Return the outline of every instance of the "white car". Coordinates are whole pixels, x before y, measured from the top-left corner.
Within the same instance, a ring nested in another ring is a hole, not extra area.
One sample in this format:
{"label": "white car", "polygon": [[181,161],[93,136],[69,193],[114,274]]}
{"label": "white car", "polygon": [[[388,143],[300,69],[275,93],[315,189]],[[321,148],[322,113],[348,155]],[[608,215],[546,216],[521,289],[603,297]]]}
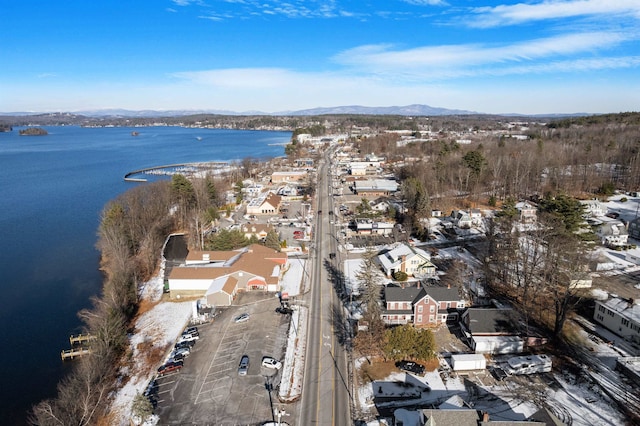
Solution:
{"label": "white car", "polygon": [[250,316],[248,313],[244,313],[234,318],[234,322],[239,323],[244,322],[249,320]]}
{"label": "white car", "polygon": [[181,355],[185,357],[188,357],[186,356],[190,355],[190,349],[187,347],[181,347],[183,348],[175,349],[173,350],[170,356],[170,357],[174,357],[176,355]]}
{"label": "white car", "polygon": [[190,335],[182,335],[178,338],[177,343],[186,342],[194,342],[199,339],[199,336],[188,334]]}
{"label": "white car", "polygon": [[265,356],[262,360],[262,366],[267,368],[280,370],[279,369],[283,366],[281,362],[271,357]]}

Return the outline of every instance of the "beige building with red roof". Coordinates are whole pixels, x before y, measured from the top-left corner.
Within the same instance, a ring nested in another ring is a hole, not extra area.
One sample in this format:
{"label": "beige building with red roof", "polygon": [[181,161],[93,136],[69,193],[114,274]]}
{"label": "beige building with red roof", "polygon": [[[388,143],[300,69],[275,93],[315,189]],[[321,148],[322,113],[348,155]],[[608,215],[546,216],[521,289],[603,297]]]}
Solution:
{"label": "beige building with red roof", "polygon": [[220,306],[230,306],[238,292],[257,290],[275,292],[280,290],[280,281],[284,273],[289,267],[287,254],[256,244],[240,250],[225,252],[190,252],[188,258],[195,259],[204,259],[209,255],[210,263],[200,261],[173,268],[169,276],[169,289],[172,298],[179,296],[206,296],[208,304]]}

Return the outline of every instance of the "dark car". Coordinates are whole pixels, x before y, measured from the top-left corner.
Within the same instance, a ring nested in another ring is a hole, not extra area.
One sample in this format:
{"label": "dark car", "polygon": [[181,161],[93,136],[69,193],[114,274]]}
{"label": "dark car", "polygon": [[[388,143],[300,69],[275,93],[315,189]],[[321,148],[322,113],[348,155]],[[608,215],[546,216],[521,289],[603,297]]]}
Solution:
{"label": "dark car", "polygon": [[190,326],[185,329],[182,334],[188,334],[195,335],[199,336],[199,332],[197,327],[195,326]]}
{"label": "dark car", "polygon": [[238,375],[243,376],[247,375],[247,374],[249,367],[249,359],[248,355],[243,355],[240,361],[238,369]]}
{"label": "dark car", "polygon": [[500,367],[494,367],[491,371],[492,374],[496,380],[501,381],[505,379],[509,375]]}
{"label": "dark car", "polygon": [[162,366],[158,369],[158,374],[161,376],[168,373],[173,372],[178,372],[183,366],[183,362],[181,361],[177,361],[173,362],[168,362]]}
{"label": "dark car", "polygon": [[195,345],[196,341],[194,340],[189,340],[185,341],[181,341],[175,344],[174,348],[176,349],[185,348],[191,348]]}
{"label": "dark car", "polygon": [[293,309],[292,309],[289,307],[282,306],[275,309],[275,312],[282,314],[287,314],[289,315],[293,313]]}
{"label": "dark car", "polygon": [[410,361],[400,361],[396,363],[396,367],[403,371],[409,372],[420,375],[424,374],[425,370],[425,367],[421,364]]}

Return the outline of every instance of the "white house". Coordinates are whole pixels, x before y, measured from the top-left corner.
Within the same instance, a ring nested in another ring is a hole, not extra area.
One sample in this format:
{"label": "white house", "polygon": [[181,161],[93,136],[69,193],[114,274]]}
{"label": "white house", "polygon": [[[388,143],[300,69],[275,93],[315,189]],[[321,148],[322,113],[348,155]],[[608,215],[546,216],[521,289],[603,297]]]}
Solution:
{"label": "white house", "polygon": [[625,339],[638,343],[640,343],[640,299],[626,299],[615,297],[604,301],[595,300],[596,305],[594,311],[594,320],[601,324],[608,329]]}
{"label": "white house", "polygon": [[463,210],[459,210],[452,212],[451,216],[455,224],[460,228],[470,228],[474,223],[471,215],[467,212]]}
{"label": "white house", "polygon": [[436,273],[436,268],[430,259],[430,255],[423,250],[408,245],[404,243],[398,243],[389,249],[385,250],[377,256],[377,261],[381,266],[387,277],[391,277],[394,273],[399,271],[404,272],[408,275],[421,278],[428,277],[435,277]]}
{"label": "white house", "polygon": [[528,224],[536,222],[537,218],[537,207],[533,204],[527,201],[522,201],[515,204],[515,207],[518,212],[518,219],[523,223]]}
{"label": "white house", "polygon": [[601,240],[603,245],[612,246],[625,245],[628,241],[628,233],[625,225],[618,221],[608,221],[603,223],[596,228],[596,233]]}
{"label": "white house", "polygon": [[355,231],[360,235],[389,235],[393,233],[394,223],[369,220],[357,220],[352,222],[351,227],[353,229],[355,224]]}
{"label": "white house", "polygon": [[606,215],[608,210],[606,206],[597,199],[590,200],[580,200],[580,203],[583,205],[585,217],[598,217]]}

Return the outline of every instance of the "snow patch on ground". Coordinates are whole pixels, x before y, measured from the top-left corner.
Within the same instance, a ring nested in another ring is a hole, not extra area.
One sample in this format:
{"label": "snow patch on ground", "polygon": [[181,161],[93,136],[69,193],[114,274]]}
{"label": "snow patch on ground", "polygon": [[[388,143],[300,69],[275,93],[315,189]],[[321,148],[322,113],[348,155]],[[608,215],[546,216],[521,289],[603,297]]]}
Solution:
{"label": "snow patch on ground", "polygon": [[[144,356],[139,349],[140,345],[145,343],[152,347],[171,347],[189,321],[193,311],[193,302],[182,302],[178,303],[167,302],[157,304],[150,310],[139,317],[135,324],[135,332],[130,338],[130,344],[133,356],[131,357],[133,364],[129,370],[122,372],[127,376],[128,380],[126,384],[116,392],[112,404],[112,412],[115,418],[115,424],[121,426],[130,425],[131,405],[136,395],[144,392],[148,385],[155,375],[155,366],[146,365]],[[164,271],[161,270],[158,275],[141,286],[141,293],[146,300],[157,301],[162,297]]]}
{"label": "snow patch on ground", "polygon": [[305,360],[307,327],[306,322],[308,315],[308,307],[300,306],[295,308],[292,315],[287,344],[285,359],[283,363],[282,380],[279,387],[279,397],[281,401],[294,401],[301,397],[302,389]]}

